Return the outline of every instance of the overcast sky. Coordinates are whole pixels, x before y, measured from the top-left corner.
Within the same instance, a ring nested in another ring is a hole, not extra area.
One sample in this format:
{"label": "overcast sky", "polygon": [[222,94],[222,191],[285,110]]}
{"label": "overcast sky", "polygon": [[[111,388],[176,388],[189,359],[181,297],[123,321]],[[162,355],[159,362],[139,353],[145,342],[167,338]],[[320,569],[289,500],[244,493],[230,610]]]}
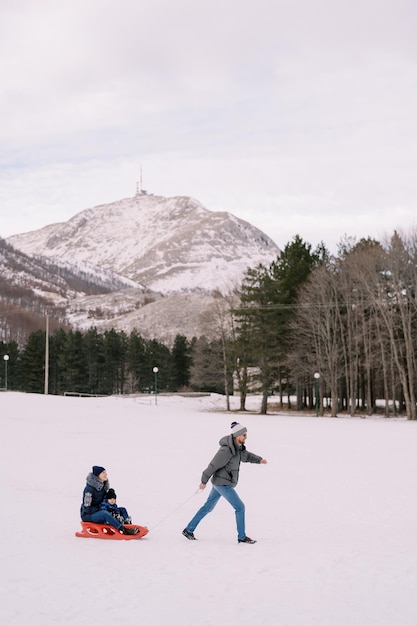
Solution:
{"label": "overcast sky", "polygon": [[228,211],[260,228],[282,248],[298,234],[314,246],[323,241],[333,252],[342,236],[381,238],[395,229],[415,228],[417,203],[417,2],[411,0],[166,0],[0,0],[0,236],[5,237],[68,219],[83,209],[135,195],[141,167],[143,188],[159,196],[191,195],[208,209]]}

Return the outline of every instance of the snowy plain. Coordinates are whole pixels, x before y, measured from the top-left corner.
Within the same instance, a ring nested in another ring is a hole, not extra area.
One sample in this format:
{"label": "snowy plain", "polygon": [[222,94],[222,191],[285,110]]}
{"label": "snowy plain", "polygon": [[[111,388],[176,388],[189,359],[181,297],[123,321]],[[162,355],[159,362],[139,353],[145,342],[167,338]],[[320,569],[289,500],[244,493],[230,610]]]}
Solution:
{"label": "snowy plain", "polygon": [[[93,625],[194,626],[414,626],[417,622],[417,502],[415,485],[417,474],[417,424],[403,419],[297,416],[226,412],[224,398],[215,395],[190,398],[178,396],[95,398],[60,397],[5,392],[0,394],[2,511],[0,604],[2,623],[11,626]],[[180,533],[209,493],[198,491],[201,473],[218,448],[218,439],[228,432],[234,418],[248,427],[247,448],[269,460],[267,465],[242,464],[238,492],[246,504],[247,532],[259,541],[254,545],[237,544],[233,509],[223,500],[196,530],[197,542],[187,541]],[[106,467],[120,504],[127,507],[135,522],[150,527],[149,535],[137,541],[109,541],[74,537],[79,527],[79,509],[86,476],[94,464]],[[259,398],[249,401],[259,410]]]}

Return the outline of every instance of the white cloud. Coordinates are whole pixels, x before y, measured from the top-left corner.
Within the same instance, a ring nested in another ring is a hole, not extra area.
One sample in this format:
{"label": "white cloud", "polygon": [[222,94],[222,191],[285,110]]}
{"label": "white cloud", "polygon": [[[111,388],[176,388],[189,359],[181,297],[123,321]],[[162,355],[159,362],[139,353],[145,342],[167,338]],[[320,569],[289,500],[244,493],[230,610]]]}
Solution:
{"label": "white cloud", "polygon": [[162,195],[192,195],[212,210],[228,210],[263,229],[282,247],[297,232],[314,243],[322,239],[332,247],[344,233],[345,215],[352,235],[367,236],[361,228],[379,229],[383,213],[388,229],[397,227],[396,216],[408,223],[414,216],[417,187],[414,170],[417,153],[417,120],[416,5],[406,0],[353,0],[349,3],[335,0],[214,0],[205,4],[187,0],[99,1],[60,3],[50,0],[18,1],[0,9],[0,42],[2,94],[0,98],[0,196],[3,236],[66,219],[81,209],[133,194],[141,162],[144,167],[145,187]]}

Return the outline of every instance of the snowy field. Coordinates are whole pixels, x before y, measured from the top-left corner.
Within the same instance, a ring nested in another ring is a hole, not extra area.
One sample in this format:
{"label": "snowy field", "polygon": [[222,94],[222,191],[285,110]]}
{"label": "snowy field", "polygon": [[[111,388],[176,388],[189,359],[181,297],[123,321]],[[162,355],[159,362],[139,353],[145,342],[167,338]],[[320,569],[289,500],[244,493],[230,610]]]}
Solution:
{"label": "snowy field", "polygon": [[[157,405],[153,398],[79,398],[7,393],[0,393],[2,531],[0,603],[2,624],[9,626],[111,626],[123,624],[129,626],[414,626],[417,622],[417,452],[417,424],[403,419],[366,418],[326,418],[225,413],[223,397],[188,398],[158,396]],[[247,533],[259,541],[254,545],[237,544],[233,509],[223,500],[195,531],[199,541],[189,542],[180,533],[209,493],[197,492],[201,474],[218,447],[218,442],[235,418],[248,427],[247,448],[269,460],[267,465],[242,464],[238,492],[247,505]],[[126,505],[135,522],[149,527],[150,535],[138,541],[110,541],[76,538],[74,532],[80,529],[79,509],[86,476],[94,464],[104,466],[118,495],[118,505]]]}

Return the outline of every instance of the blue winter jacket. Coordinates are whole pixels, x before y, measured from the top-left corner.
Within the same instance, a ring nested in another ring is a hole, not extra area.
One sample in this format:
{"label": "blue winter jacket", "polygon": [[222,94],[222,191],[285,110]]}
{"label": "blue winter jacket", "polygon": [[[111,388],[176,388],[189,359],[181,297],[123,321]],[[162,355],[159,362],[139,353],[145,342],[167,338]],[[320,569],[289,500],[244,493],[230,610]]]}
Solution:
{"label": "blue winter jacket", "polygon": [[100,506],[104,499],[109,487],[109,481],[101,482],[93,473],[89,473],[86,479],[86,485],[83,492],[83,498],[80,511],[81,519],[84,521],[91,521],[91,515],[100,510]]}
{"label": "blue winter jacket", "polygon": [[116,504],[111,504],[105,499],[101,502],[100,509],[105,510],[112,514],[116,518],[123,523],[131,519],[125,507],[120,507]]}

